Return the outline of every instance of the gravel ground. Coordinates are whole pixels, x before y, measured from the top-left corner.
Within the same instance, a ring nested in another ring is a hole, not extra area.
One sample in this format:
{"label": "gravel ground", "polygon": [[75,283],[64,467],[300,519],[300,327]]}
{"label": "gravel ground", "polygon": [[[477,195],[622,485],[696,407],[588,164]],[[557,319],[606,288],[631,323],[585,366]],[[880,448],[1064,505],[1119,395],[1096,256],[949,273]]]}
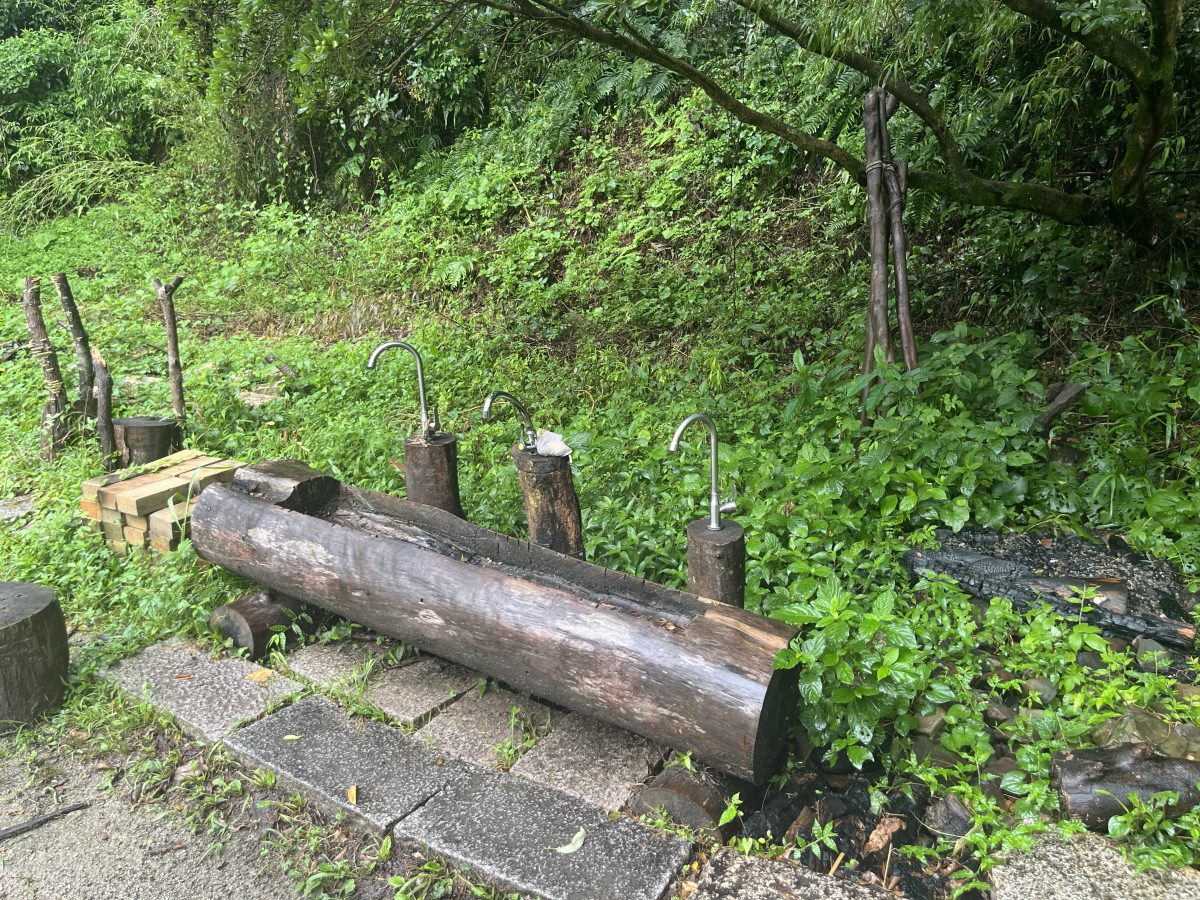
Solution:
{"label": "gravel ground", "polygon": [[62,898],[68,900],[271,900],[297,897],[292,881],[276,870],[267,870],[259,859],[258,841],[252,832],[236,832],[219,855],[210,853],[211,839],[191,832],[163,817],[164,807],[132,807],[123,797],[99,793],[99,775],[76,760],[59,757],[35,770],[20,759],[0,762],[0,829],[76,801],[90,801],[91,806],[0,843],[0,899],[14,900]]}

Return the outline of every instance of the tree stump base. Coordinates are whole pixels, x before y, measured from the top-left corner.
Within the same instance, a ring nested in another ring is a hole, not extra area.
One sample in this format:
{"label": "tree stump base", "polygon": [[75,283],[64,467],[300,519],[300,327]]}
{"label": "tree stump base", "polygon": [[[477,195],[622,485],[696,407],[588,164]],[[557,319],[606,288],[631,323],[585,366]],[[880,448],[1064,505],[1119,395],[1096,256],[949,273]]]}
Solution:
{"label": "tree stump base", "polygon": [[68,663],[67,633],[61,608],[53,591],[39,585],[22,583],[0,582],[0,734],[6,734],[52,710],[60,703],[64,694]]}

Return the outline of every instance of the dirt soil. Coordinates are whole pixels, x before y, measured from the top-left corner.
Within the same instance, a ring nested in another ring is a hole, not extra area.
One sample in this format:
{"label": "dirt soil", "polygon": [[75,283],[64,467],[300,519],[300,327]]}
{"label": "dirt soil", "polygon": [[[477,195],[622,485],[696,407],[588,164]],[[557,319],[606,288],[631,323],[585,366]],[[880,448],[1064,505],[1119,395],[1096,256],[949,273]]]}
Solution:
{"label": "dirt soil", "polygon": [[279,900],[298,896],[292,882],[277,867],[259,860],[259,843],[254,832],[238,832],[216,853],[208,836],[194,834],[172,820],[172,811],[162,805],[136,807],[119,794],[101,791],[100,774],[70,756],[58,755],[34,765],[19,759],[0,760],[0,828],[6,828],[76,801],[90,801],[90,806],[0,843],[0,897],[4,900],[58,900],[233,900]]}

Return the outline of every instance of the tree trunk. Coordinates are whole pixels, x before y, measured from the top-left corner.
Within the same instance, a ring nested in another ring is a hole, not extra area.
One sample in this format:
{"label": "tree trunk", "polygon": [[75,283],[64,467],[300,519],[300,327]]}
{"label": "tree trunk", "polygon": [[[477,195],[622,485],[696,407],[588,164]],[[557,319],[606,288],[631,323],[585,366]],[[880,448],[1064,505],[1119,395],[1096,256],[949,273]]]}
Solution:
{"label": "tree trunk", "polygon": [[582,559],[584,555],[583,534],[580,505],[574,487],[569,457],[541,455],[535,452],[525,450],[518,444],[513,447],[512,454],[519,477],[530,541],[561,553]]}
{"label": "tree trunk", "polygon": [[67,636],[63,614],[54,593],[41,585],[0,582],[0,734],[9,733],[20,725],[30,723],[57,706],[63,697],[68,664]]}
{"label": "tree trunk", "polygon": [[440,510],[344,485],[299,463],[283,461],[240,470],[233,485],[213,485],[203,492],[191,520],[193,545],[204,558],[284,594],[308,602],[441,657],[471,666],[512,686],[640,734],[660,744],[694,752],[697,759],[758,784],[773,774],[782,760],[787,726],[796,705],[795,672],[774,669],[775,655],[788,644],[796,631],[784,624],[614,572],[475,526]]}
{"label": "tree trunk", "polygon": [[22,301],[30,337],[30,352],[42,365],[45,385],[49,398],[43,409],[43,424],[44,432],[42,450],[44,459],[53,460],[68,441],[71,433],[70,411],[57,355],[49,339],[41,309],[40,286],[35,278],[26,277]]}
{"label": "tree trunk", "polygon": [[1120,744],[1111,748],[1056,752],[1051,764],[1051,779],[1058,791],[1062,811],[1071,817],[1079,819],[1091,830],[1106,831],[1109,818],[1125,811],[1129,804],[1128,798],[1131,793],[1144,800],[1159,791],[1174,791],[1180,799],[1165,810],[1167,818],[1177,818],[1200,804],[1200,762],[1157,755],[1151,744]]}
{"label": "tree trunk", "polygon": [[893,160],[887,121],[889,116],[887,112],[888,99],[883,91],[877,91],[878,101],[880,106],[879,131],[881,169],[886,189],[886,213],[891,232],[892,258],[895,278],[897,318],[904,361],[907,370],[912,371],[917,365],[914,331],[912,324],[910,304],[910,289],[907,266],[907,240],[903,224],[903,212],[906,200],[907,184],[906,168],[902,166],[898,172]]}
{"label": "tree trunk", "polygon": [[179,347],[176,313],[173,301],[173,294],[182,283],[182,277],[177,277],[165,285],[156,278],[151,281],[161,307],[167,339],[168,357],[168,374],[172,398],[173,411],[181,430],[186,422],[186,409],[184,400],[182,371]]}
{"label": "tree trunk", "polygon": [[89,339],[66,275],[60,272],[51,277],[66,315],[68,328],[73,340],[76,358],[79,397],[77,407],[79,414],[84,421],[96,415],[96,402],[92,392],[95,379]]}
{"label": "tree trunk", "polygon": [[104,359],[98,351],[92,348],[91,352],[96,392],[96,426],[97,438],[101,452],[104,471],[109,472],[117,467],[118,457],[118,450],[115,438],[112,414],[112,398],[113,382]]}
{"label": "tree trunk", "polygon": [[313,634],[329,616],[297,600],[273,594],[267,590],[247,594],[229,604],[214,609],[210,617],[210,627],[231,639],[236,647],[246,650],[251,659],[261,659],[266,656],[272,636],[278,632],[288,630],[295,626],[304,634]]}

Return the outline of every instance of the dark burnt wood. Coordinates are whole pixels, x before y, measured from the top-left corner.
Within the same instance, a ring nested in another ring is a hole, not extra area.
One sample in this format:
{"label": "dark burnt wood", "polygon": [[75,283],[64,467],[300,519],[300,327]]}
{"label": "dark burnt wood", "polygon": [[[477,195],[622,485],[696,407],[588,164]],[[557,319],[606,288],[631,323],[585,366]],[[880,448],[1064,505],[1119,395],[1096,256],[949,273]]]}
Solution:
{"label": "dark burnt wood", "polygon": [[61,608],[53,591],[40,585],[20,583],[0,582],[0,734],[8,733],[20,725],[27,724],[55,708],[62,700],[68,666],[68,650],[66,628]]}
{"label": "dark burnt wood", "polygon": [[574,487],[569,457],[544,456],[515,445],[512,451],[521,486],[530,542],[582,560],[584,556],[583,533],[580,505]]}
{"label": "dark burnt wood", "polygon": [[213,610],[209,622],[211,628],[232,640],[235,646],[245,650],[251,659],[261,659],[267,654],[272,636],[280,631],[298,629],[303,634],[312,634],[329,618],[326,614],[297,600],[263,591],[257,591],[245,595],[230,603]]}
{"label": "dark burnt wood", "polygon": [[440,509],[460,518],[465,518],[460,496],[457,466],[457,436],[452,434],[436,434],[429,440],[417,434],[405,439],[405,477],[407,496],[410,501]]}
{"label": "dark burnt wood", "polygon": [[785,730],[796,705],[795,672],[774,670],[773,660],[796,633],[788,625],[591,565],[571,557],[483,529],[442,510],[345,485],[322,505],[320,490],[307,490],[313,502],[284,510],[258,488],[269,481],[275,495],[293,499],[311,486],[337,482],[296,462],[243,469],[231,485],[213,485],[203,492],[191,519],[192,541],[201,556],[280,593],[308,602],[434,654],[477,669],[512,686],[641,734],[663,745],[693,751],[696,759],[758,784],[774,773],[783,759]]}
{"label": "dark burnt wood", "polygon": [[1200,804],[1200,762],[1158,755],[1151,744],[1139,743],[1099,749],[1060,751],[1051,761],[1051,779],[1059,794],[1061,811],[1082,821],[1089,829],[1106,832],[1109,818],[1125,811],[1130,793],[1144,800],[1159,791],[1174,791],[1180,800],[1166,809],[1167,818],[1176,818]]}
{"label": "dark burnt wood", "polygon": [[723,528],[717,532],[708,529],[709,519],[705,517],[691,522],[687,528],[688,573],[687,586],[690,593],[740,608],[744,606],[745,568],[746,551],[744,529],[735,520],[722,519]]}

